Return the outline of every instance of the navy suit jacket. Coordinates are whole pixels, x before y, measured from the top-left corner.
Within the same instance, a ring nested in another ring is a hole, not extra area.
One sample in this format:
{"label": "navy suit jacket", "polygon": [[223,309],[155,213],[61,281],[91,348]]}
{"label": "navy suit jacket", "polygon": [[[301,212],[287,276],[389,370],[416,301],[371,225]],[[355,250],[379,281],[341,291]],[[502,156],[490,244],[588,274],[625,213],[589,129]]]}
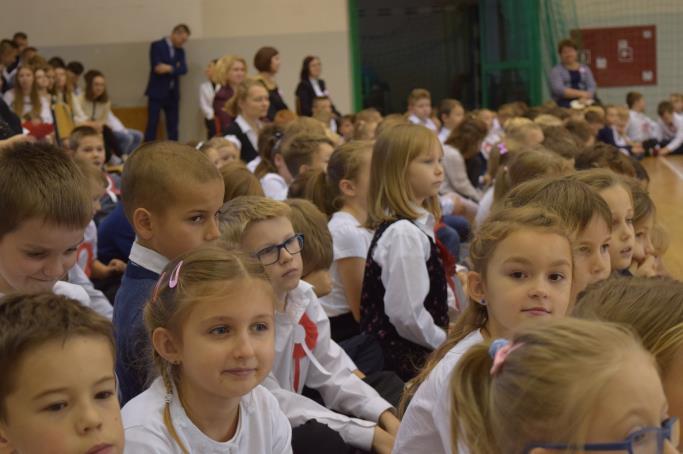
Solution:
{"label": "navy suit jacket", "polygon": [[[179,76],[183,75],[187,73],[187,68],[184,49],[175,47],[173,59],[171,56],[169,47],[165,37],[159,40],[151,43],[149,56],[150,60],[150,75],[146,90],[145,95],[153,99],[164,100],[170,98],[179,99]],[[171,73],[161,74],[157,74],[154,70],[155,66],[160,63],[172,65],[174,69]]]}

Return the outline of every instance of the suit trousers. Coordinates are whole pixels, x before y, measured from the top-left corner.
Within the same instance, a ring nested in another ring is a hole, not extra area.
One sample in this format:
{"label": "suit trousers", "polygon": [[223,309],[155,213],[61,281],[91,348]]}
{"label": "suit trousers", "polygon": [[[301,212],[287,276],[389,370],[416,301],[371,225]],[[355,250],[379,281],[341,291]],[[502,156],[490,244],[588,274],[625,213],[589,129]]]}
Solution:
{"label": "suit trousers", "polygon": [[148,119],[145,134],[145,141],[151,141],[156,139],[156,134],[159,117],[161,110],[163,109],[166,123],[167,139],[177,141],[178,139],[179,101],[178,96],[170,96],[164,99],[148,98]]}

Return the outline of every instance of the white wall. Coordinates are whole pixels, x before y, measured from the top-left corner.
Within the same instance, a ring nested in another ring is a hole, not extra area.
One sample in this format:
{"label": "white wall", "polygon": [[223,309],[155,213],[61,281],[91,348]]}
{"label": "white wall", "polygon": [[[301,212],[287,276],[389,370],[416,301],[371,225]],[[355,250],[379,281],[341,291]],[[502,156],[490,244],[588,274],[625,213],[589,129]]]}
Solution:
{"label": "white wall", "polygon": [[667,98],[673,92],[683,92],[683,46],[681,46],[681,27],[683,23],[683,2],[679,0],[575,0],[577,17],[580,28],[634,26],[655,24],[657,33],[657,71],[658,85],[605,88],[598,87],[599,95],[604,103],[625,104],[626,94],[630,91],[638,91],[644,94],[647,104],[648,114],[656,118],[656,105]]}
{"label": "white wall", "polygon": [[48,58],[57,55],[67,60],[81,60],[86,67],[99,69],[107,76],[110,95],[115,106],[146,106],[146,99],[143,95],[149,71],[148,55],[149,43],[169,33],[173,25],[184,21],[192,29],[192,35],[186,46],[189,73],[181,79],[180,141],[201,139],[204,135],[197,94],[199,84],[204,81],[203,70],[207,62],[228,53],[243,56],[251,66],[254,52],[262,45],[272,45],[280,51],[283,63],[277,77],[279,85],[290,108],[294,108],[294,93],[303,57],[309,54],[319,55],[323,63],[323,76],[338,108],[343,112],[350,111],[352,95],[351,66],[348,30],[347,0],[252,0],[248,2],[233,0],[77,0],[23,0],[7,2],[0,17],[0,30],[9,37],[15,31],[21,30],[29,34],[29,42]]}

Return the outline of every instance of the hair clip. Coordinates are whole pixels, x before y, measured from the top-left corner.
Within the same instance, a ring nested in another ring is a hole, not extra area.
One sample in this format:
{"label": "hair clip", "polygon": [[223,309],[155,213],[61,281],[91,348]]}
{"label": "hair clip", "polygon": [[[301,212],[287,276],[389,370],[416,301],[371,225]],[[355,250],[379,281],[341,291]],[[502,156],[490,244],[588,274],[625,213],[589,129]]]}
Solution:
{"label": "hair clip", "polygon": [[501,156],[507,154],[508,152],[508,151],[504,143],[502,141],[499,145],[499,153]]}
{"label": "hair clip", "polygon": [[168,287],[172,289],[176,287],[178,283],[180,270],[183,263],[182,259],[178,263],[171,274],[169,280],[169,282]]}
{"label": "hair clip", "polygon": [[161,286],[161,284],[164,280],[166,272],[162,272],[154,288],[151,301],[154,302],[158,299],[159,290]]}
{"label": "hair clip", "polygon": [[489,350],[489,354],[493,360],[493,364],[489,373],[493,376],[497,375],[502,369],[504,363],[510,353],[520,347],[521,344],[514,345],[509,341],[505,339],[497,339],[491,343]]}

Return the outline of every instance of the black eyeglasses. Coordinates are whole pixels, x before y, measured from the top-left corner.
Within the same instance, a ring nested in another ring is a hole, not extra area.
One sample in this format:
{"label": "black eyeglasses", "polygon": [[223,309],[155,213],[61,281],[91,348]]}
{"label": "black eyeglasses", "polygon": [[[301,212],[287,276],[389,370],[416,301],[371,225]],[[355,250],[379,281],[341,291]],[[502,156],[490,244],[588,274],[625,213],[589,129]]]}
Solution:
{"label": "black eyeglasses", "polygon": [[607,443],[596,443],[579,446],[552,443],[548,444],[534,444],[526,447],[525,452],[529,452],[535,448],[542,448],[554,450],[566,450],[570,449],[584,451],[603,451],[619,452],[631,454],[663,454],[665,442],[669,441],[674,447],[678,446],[680,438],[679,427],[679,422],[676,417],[672,417],[663,422],[661,427],[647,427],[637,431],[628,436],[623,442]]}
{"label": "black eyeglasses", "polygon": [[279,261],[280,257],[280,253],[283,248],[286,249],[289,254],[298,254],[302,251],[304,243],[304,235],[300,233],[287,239],[282,243],[266,247],[253,254],[253,256],[259,260],[262,265],[266,266],[271,265]]}

